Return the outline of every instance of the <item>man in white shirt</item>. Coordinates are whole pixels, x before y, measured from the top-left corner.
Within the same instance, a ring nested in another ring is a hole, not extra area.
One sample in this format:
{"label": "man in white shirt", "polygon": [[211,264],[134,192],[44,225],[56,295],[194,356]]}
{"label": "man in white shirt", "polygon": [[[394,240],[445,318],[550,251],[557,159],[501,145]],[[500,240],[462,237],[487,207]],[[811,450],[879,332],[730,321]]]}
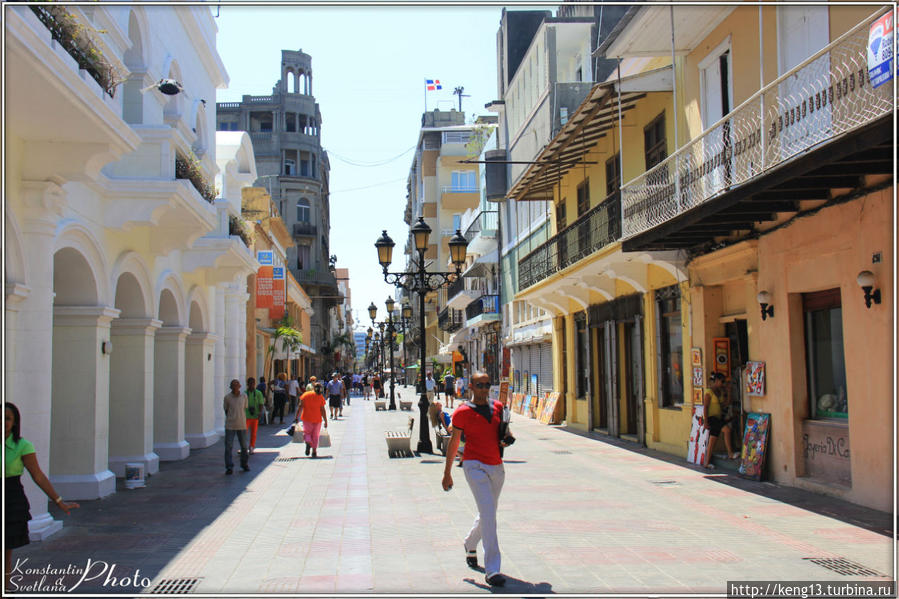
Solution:
{"label": "man in white shirt", "polygon": [[296,409],[299,395],[300,387],[298,379],[299,374],[295,376],[295,378],[290,380],[287,385],[287,390],[289,398],[289,414],[293,413]]}

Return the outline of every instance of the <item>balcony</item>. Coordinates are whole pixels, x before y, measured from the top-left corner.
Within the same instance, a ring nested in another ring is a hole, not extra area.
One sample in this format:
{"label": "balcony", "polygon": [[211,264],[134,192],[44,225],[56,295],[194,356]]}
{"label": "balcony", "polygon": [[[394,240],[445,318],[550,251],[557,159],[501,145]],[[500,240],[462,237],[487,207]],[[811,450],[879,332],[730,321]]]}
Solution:
{"label": "balcony", "polygon": [[450,308],[445,308],[438,314],[438,326],[441,330],[452,333],[462,328],[465,324],[465,316],[463,311]]}
{"label": "balcony", "polygon": [[447,307],[461,310],[467,306],[471,300],[481,293],[480,291],[471,289],[466,289],[465,284],[466,279],[461,276],[447,286]]}
{"label": "balcony", "polygon": [[519,261],[519,289],[523,290],[538,283],[619,239],[620,235],[620,221],[618,193],[611,195],[600,204],[591,209],[569,226],[546,241]]}
{"label": "balcony", "polygon": [[682,249],[714,241],[737,230],[752,230],[757,222],[775,220],[777,212],[796,212],[801,200],[828,200],[834,188],[857,188],[863,175],[890,171],[892,130],[889,117],[893,112],[892,84],[873,86],[868,75],[867,56],[868,28],[876,17],[871,17],[769,84],[657,166],[622,186],[623,236],[625,250],[648,249]]}
{"label": "balcony", "polygon": [[465,313],[467,319],[466,326],[472,327],[481,325],[487,322],[496,321],[500,319],[499,300],[499,295],[483,295],[466,306]]}
{"label": "balcony", "polygon": [[304,237],[315,237],[317,233],[317,225],[310,223],[300,222],[293,225],[293,238]]}
{"label": "balcony", "polygon": [[304,286],[309,285],[317,285],[337,288],[336,279],[333,273],[328,268],[322,269],[309,269],[303,270],[293,273],[298,283]]}
{"label": "balcony", "polygon": [[469,242],[468,249],[468,253],[479,254],[484,254],[495,249],[498,226],[498,211],[481,211],[469,225],[464,234],[465,238]]}
{"label": "balcony", "polygon": [[480,194],[477,186],[457,186],[450,185],[441,187],[441,207],[446,210],[454,210],[463,211],[467,208],[473,208],[477,206],[480,200]]}

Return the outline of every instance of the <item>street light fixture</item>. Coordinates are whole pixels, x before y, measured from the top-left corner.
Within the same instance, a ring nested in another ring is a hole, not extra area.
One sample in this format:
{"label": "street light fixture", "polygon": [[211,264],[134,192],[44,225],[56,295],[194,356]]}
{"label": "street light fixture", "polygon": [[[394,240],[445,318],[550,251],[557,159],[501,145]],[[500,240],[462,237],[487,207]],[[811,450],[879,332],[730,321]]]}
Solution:
{"label": "street light fixture", "polygon": [[388,322],[387,326],[389,359],[390,363],[390,397],[389,410],[396,410],[395,397],[395,377],[394,356],[395,332],[393,315],[394,316],[393,308],[395,303],[392,297],[388,297],[385,303],[387,310]]}
{"label": "street light fixture", "polygon": [[403,379],[404,384],[407,384],[406,371],[406,367],[408,366],[408,362],[406,352],[407,340],[406,327],[407,321],[410,321],[412,317],[412,309],[407,299],[403,299],[401,311],[401,325],[403,337],[402,347],[403,351],[404,376]]}
{"label": "street light fixture", "polygon": [[382,267],[385,282],[418,294],[419,302],[419,324],[421,332],[420,355],[420,398],[419,402],[420,416],[420,436],[417,450],[421,453],[433,453],[428,424],[427,412],[429,407],[424,380],[425,376],[426,345],[425,340],[425,295],[444,286],[460,274],[464,264],[468,242],[458,229],[449,242],[451,260],[455,268],[455,272],[428,272],[425,267],[425,254],[429,246],[428,242],[431,229],[424,221],[423,217],[419,217],[417,222],[410,229],[418,255],[417,263],[413,272],[387,272],[392,260],[392,252],[395,244],[385,230],[375,243],[379,262]]}

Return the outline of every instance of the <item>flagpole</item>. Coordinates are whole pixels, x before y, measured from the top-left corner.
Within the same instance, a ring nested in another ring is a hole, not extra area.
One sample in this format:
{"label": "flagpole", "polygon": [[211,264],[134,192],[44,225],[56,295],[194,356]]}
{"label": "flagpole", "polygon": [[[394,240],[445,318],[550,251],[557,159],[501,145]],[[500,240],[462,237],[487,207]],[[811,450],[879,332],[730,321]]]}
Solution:
{"label": "flagpole", "polygon": [[424,112],[427,113],[427,82],[426,77],[423,81],[424,85],[423,84],[424,92]]}

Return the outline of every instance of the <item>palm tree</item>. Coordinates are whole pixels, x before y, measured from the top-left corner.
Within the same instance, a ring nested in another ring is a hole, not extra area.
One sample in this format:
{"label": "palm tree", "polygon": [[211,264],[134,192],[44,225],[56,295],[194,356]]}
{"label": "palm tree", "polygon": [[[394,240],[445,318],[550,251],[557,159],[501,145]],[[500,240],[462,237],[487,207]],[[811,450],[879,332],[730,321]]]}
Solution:
{"label": "palm tree", "polygon": [[269,381],[271,381],[273,376],[273,356],[280,340],[281,347],[281,351],[286,351],[288,362],[290,361],[290,353],[298,350],[303,341],[301,332],[293,328],[293,322],[289,315],[285,315],[279,323],[272,336],[272,342],[268,349],[265,361],[265,366],[264,370],[269,376]]}

